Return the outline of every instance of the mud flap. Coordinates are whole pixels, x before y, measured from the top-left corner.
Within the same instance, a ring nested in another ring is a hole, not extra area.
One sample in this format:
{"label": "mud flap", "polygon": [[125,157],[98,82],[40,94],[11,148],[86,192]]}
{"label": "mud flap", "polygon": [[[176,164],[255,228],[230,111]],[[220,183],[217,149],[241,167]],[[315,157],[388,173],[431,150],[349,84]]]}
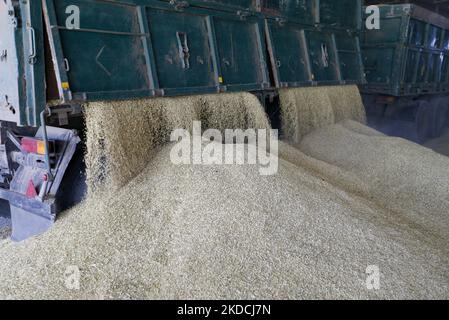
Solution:
{"label": "mud flap", "polygon": [[12,230],[11,241],[19,242],[31,237],[39,235],[47,231],[54,223],[54,219],[50,217],[46,217],[39,215],[31,213],[21,208],[11,205],[11,214]]}

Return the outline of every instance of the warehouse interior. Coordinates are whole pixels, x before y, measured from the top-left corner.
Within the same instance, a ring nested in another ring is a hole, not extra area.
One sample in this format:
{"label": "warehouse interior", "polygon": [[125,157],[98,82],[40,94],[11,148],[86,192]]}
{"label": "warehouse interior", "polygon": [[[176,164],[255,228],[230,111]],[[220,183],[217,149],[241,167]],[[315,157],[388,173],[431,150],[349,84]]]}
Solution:
{"label": "warehouse interior", "polygon": [[[300,16],[292,1],[192,1],[131,0],[125,5],[111,1],[81,0],[67,1],[43,0],[40,7],[8,0],[0,4],[0,25],[17,31],[21,24],[7,24],[15,10],[32,24],[32,42],[24,41],[20,53],[30,51],[17,75],[32,83],[32,90],[10,84],[14,70],[4,67],[11,61],[11,37],[0,38],[0,51],[9,46],[0,63],[0,113],[0,299],[87,299],[244,300],[449,299],[449,2],[436,0],[380,1],[302,1],[301,10],[309,9],[305,3],[321,4],[317,14]],[[363,5],[406,5],[381,11],[380,30],[366,31]],[[247,136],[227,141],[227,130],[268,133],[253,141]],[[69,28],[60,21],[69,12],[80,15],[79,27]],[[233,151],[230,164],[225,162],[229,146]],[[73,2],[80,7],[71,11],[65,7]],[[6,89],[20,92],[16,100]],[[422,18],[432,11],[438,18]],[[26,26],[22,34],[30,39]]]}
{"label": "warehouse interior", "polygon": [[[379,119],[377,114],[370,114],[371,118],[368,122],[370,126],[383,132],[388,135],[401,137],[407,139],[420,143],[424,146],[444,155],[448,155],[449,151],[448,145],[449,133],[449,129],[447,129],[447,122],[444,130],[440,131],[436,135],[422,139],[417,139],[412,132],[415,129],[410,127],[410,121],[404,121],[404,117],[391,117],[388,119],[383,118]],[[413,1],[391,0],[381,1],[382,4],[390,5],[411,3],[429,10],[433,13],[436,13],[445,17],[449,17],[449,5],[444,1],[423,1],[417,0]],[[364,5],[375,5],[380,3],[379,1],[374,1],[366,0]],[[444,119],[444,115],[439,116]]]}

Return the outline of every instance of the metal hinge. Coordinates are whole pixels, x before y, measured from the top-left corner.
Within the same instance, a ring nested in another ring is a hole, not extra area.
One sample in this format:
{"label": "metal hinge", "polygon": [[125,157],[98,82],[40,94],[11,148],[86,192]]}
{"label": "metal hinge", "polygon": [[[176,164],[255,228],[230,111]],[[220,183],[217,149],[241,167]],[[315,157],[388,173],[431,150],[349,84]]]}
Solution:
{"label": "metal hinge", "polygon": [[6,61],[7,57],[7,50],[5,49],[1,51],[0,57],[0,61]]}
{"label": "metal hinge", "polygon": [[183,69],[189,69],[190,67],[190,63],[189,58],[190,60],[190,50],[188,45],[188,41],[187,34],[184,32],[177,32],[176,34],[177,38],[179,53]]}
{"label": "metal hinge", "polygon": [[8,9],[8,14],[10,18],[10,24],[15,28],[17,28],[19,24],[19,21],[17,15],[16,17],[16,12],[15,7],[18,7],[20,3],[12,2],[12,4]]}
{"label": "metal hinge", "polygon": [[328,68],[329,66],[329,55],[327,45],[324,43],[322,43],[321,46],[321,56],[322,64],[324,68]]}
{"label": "metal hinge", "polygon": [[180,11],[181,11],[186,8],[190,6],[190,4],[186,1],[170,0],[170,3],[173,7],[174,5],[175,10]]}
{"label": "metal hinge", "polygon": [[245,20],[247,17],[251,16],[251,13],[247,11],[245,11],[239,10],[238,12],[237,10],[237,15],[239,16],[241,20]]}
{"label": "metal hinge", "polygon": [[276,23],[277,22],[279,26],[284,26],[286,24],[287,20],[284,18],[277,17],[276,19]]}

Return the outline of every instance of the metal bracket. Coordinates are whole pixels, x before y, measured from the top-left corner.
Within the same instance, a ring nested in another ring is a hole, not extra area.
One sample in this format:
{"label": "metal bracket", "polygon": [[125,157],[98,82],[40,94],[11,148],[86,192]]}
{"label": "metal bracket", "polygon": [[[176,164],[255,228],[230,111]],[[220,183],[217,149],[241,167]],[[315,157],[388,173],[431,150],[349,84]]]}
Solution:
{"label": "metal bracket", "polygon": [[29,38],[30,44],[30,49],[29,62],[30,64],[34,64],[37,62],[36,55],[37,55],[36,50],[36,43],[35,30],[33,27],[29,26],[28,25],[28,29],[30,32],[30,40]]}
{"label": "metal bracket", "polygon": [[322,52],[321,58],[323,65],[323,67],[328,68],[329,66],[329,55],[327,47],[328,46],[324,43],[322,43],[321,46],[321,54]]}
{"label": "metal bracket", "polygon": [[284,26],[287,22],[288,21],[284,18],[277,17],[276,19],[276,23],[277,22],[279,26]]}
{"label": "metal bracket", "polygon": [[180,11],[181,11],[186,8],[190,6],[190,4],[186,1],[170,0],[170,4],[173,5],[175,10]]}
{"label": "metal bracket", "polygon": [[247,17],[251,16],[251,13],[247,11],[244,11],[241,10],[237,11],[237,14],[241,20],[245,20]]}
{"label": "metal bracket", "polygon": [[6,61],[7,57],[7,50],[5,49],[1,51],[0,57],[0,61]]}

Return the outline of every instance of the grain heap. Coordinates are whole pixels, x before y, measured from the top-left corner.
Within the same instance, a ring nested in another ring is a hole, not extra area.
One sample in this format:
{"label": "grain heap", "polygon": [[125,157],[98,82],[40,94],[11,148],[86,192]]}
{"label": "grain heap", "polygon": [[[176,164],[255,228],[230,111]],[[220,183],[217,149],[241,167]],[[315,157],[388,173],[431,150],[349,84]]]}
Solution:
{"label": "grain heap", "polygon": [[334,87],[322,87],[302,88],[284,89],[280,91],[280,96],[282,125],[285,139],[294,143],[299,143],[304,136],[317,129],[348,119],[358,121],[362,123],[366,123],[366,117],[363,104],[357,86],[336,86]]}
{"label": "grain heap", "polygon": [[226,129],[269,128],[268,120],[256,97],[248,93],[209,95],[173,98],[144,99],[135,101],[95,102],[86,106],[87,146],[86,160],[89,189],[93,192],[105,185],[110,190],[114,190],[124,185],[141,171],[155,154],[154,150],[161,146],[168,141],[172,130],[180,128],[191,130],[193,121],[202,121],[202,129],[213,128],[223,131]]}
{"label": "grain heap", "polygon": [[[436,298],[447,298],[449,293],[448,249],[434,240],[434,235],[422,233],[418,238],[413,227],[380,206],[334,185],[290,162],[281,159],[279,174],[271,177],[259,176],[256,166],[174,166],[169,160],[170,145],[156,154],[144,171],[114,195],[104,199],[91,199],[66,214],[52,230],[38,238],[19,245],[8,243],[0,244],[0,297],[29,298]],[[364,285],[366,267],[371,264],[378,265],[382,272],[382,288],[378,291],[368,291]],[[81,272],[81,290],[70,290],[65,285],[65,272],[69,266],[77,266]],[[298,158],[307,157],[292,149],[291,154]]]}
{"label": "grain heap", "polygon": [[[179,106],[184,115],[178,117],[174,107],[162,106],[156,114],[158,122],[148,118],[156,111],[146,102],[140,102],[122,111],[123,106],[96,108],[87,114],[87,121],[92,127],[100,118],[109,128],[88,130],[90,142],[99,141],[111,152],[113,161],[107,160],[106,170],[117,189],[106,196],[97,194],[79,206],[64,214],[52,230],[37,238],[18,245],[0,241],[0,298],[228,298],[237,299],[266,298],[449,298],[449,257],[447,237],[440,232],[448,226],[443,214],[428,221],[413,214],[406,217],[404,211],[393,211],[377,198],[368,197],[373,179],[366,179],[357,168],[353,174],[338,157],[327,162],[315,159],[288,145],[281,143],[279,173],[273,176],[261,176],[256,165],[232,166],[177,166],[170,162],[171,145],[160,146],[170,126],[183,124],[189,127],[191,120],[198,117],[210,125],[220,128],[254,125],[264,128],[267,124],[260,104],[244,103],[245,113],[228,115],[219,101],[204,107],[204,100],[195,98],[195,103],[184,101]],[[376,139],[382,139],[386,154],[407,152],[403,141],[391,140],[370,129],[352,122],[344,122],[343,134],[336,133],[334,144],[351,141],[373,143],[373,148],[383,147]],[[366,290],[366,271],[368,265],[378,265],[381,272],[381,289],[376,291]],[[408,153],[420,153],[420,162],[428,162],[440,168],[449,165],[433,152],[413,150]],[[138,158],[130,160],[120,154],[132,149],[136,136],[149,144]],[[81,278],[79,290],[67,287],[68,267],[79,268]],[[136,115],[140,124],[151,123],[150,129],[129,134],[120,130],[135,122]],[[392,189],[392,198],[396,195],[406,202],[404,209],[418,205],[413,199],[401,197],[400,189]],[[427,170],[420,173],[422,181],[438,180],[436,170]],[[395,163],[407,174],[408,160],[404,158]],[[435,191],[433,184],[416,185],[429,194]],[[87,161],[105,161],[91,150]],[[445,201],[439,198],[433,208],[443,208]],[[368,168],[376,168],[372,159],[366,159]],[[128,160],[141,171],[129,169]],[[117,134],[115,141],[107,141],[110,134]],[[306,136],[303,146],[310,155]],[[319,141],[325,148],[329,147],[326,141]],[[149,139],[154,129],[156,138]],[[117,150],[112,147],[119,141]]]}
{"label": "grain heap", "polygon": [[405,223],[413,224],[424,232],[431,233],[443,240],[448,241],[447,237],[449,228],[449,158],[435,153],[415,144],[399,138],[388,137],[375,132],[357,129],[360,125],[350,121],[329,126],[315,131],[303,139],[299,147],[304,152],[314,158],[336,166],[356,176],[363,181],[369,181],[368,195],[376,201],[401,216]]}

